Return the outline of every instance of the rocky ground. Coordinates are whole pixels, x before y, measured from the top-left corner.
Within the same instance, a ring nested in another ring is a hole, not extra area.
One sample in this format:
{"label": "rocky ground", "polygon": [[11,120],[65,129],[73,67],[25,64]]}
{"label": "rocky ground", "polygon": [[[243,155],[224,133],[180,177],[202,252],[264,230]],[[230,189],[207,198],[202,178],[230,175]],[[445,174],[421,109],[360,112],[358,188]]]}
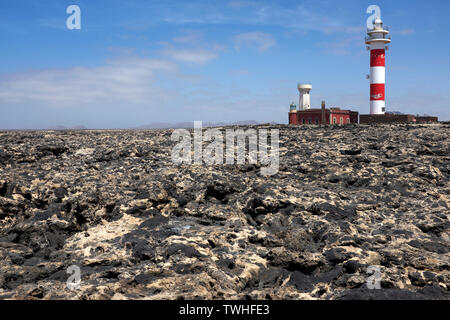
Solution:
{"label": "rocky ground", "polygon": [[[175,166],[171,161],[171,151],[175,143],[170,141],[171,130],[139,131],[76,131],[0,132],[0,299],[449,299],[450,125],[351,126],[340,128],[261,126],[253,128],[276,128],[280,130],[280,169],[275,176],[262,176],[258,165]],[[67,289],[67,268],[72,265],[81,267],[81,286],[76,290]],[[369,266],[380,267],[381,289],[368,290],[366,283],[371,274]]]}

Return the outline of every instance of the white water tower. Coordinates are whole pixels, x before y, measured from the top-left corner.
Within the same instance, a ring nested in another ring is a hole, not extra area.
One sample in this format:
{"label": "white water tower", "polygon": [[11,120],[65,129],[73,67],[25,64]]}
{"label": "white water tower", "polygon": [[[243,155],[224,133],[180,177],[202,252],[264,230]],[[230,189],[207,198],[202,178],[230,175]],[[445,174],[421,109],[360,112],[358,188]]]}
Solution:
{"label": "white water tower", "polygon": [[312,85],[310,84],[298,84],[298,88],[300,96],[299,99],[299,110],[307,110],[311,108],[310,103],[310,92],[312,88]]}

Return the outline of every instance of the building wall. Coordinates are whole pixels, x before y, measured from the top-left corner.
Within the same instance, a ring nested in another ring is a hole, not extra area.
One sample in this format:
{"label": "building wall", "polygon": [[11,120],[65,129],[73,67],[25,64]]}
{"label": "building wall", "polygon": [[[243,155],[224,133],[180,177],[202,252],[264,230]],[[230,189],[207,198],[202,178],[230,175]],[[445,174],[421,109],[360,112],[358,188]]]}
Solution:
{"label": "building wall", "polygon": [[359,112],[350,111],[349,114],[350,112],[350,119],[351,123],[358,124],[359,122]]}
{"label": "building wall", "polygon": [[386,114],[384,115],[360,115],[360,122],[361,124],[384,123],[403,123],[414,122],[416,118],[412,115],[400,115]]}
{"label": "building wall", "polygon": [[342,125],[359,123],[364,124],[389,123],[438,123],[438,117],[429,116],[417,117],[410,115],[384,114],[386,115],[361,115],[357,112],[348,110],[326,109],[325,114],[326,123],[322,123],[322,109],[311,109],[304,111],[298,111],[295,113],[289,113],[289,124],[294,125],[304,125],[311,124],[316,125],[329,124]]}
{"label": "building wall", "polygon": [[297,114],[294,112],[290,112],[289,115],[289,124],[293,125],[297,125]]}
{"label": "building wall", "polygon": [[322,124],[321,117],[322,119],[322,114],[321,110],[313,110],[309,111],[305,111],[299,112],[297,114],[297,124],[301,125],[304,124]]}
{"label": "building wall", "polygon": [[336,112],[332,112],[331,115],[331,124],[336,125],[344,125],[349,124],[351,123],[350,119],[350,115],[348,113]]}
{"label": "building wall", "polygon": [[419,123],[437,123],[438,121],[438,117],[428,116],[419,116],[421,117],[416,117],[416,122]]}
{"label": "building wall", "polygon": [[322,123],[322,109],[311,109],[304,111],[297,111],[295,120],[294,117],[290,112],[289,119],[289,124],[306,125],[310,124],[315,125],[330,124],[341,125],[345,125],[353,123],[358,123],[358,114],[360,113],[346,110],[331,109],[333,110],[327,109],[325,111],[325,123]]}

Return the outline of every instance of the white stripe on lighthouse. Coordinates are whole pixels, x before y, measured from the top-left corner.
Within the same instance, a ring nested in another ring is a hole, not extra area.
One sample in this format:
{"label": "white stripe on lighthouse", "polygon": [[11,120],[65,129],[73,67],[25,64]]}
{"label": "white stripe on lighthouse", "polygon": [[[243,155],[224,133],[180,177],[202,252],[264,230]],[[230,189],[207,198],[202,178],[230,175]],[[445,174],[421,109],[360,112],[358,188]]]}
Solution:
{"label": "white stripe on lighthouse", "polygon": [[385,67],[371,67],[371,73],[370,77],[371,81],[371,84],[384,84],[385,82]]}
{"label": "white stripe on lighthouse", "polygon": [[383,109],[385,106],[385,101],[370,101],[370,114],[384,114]]}

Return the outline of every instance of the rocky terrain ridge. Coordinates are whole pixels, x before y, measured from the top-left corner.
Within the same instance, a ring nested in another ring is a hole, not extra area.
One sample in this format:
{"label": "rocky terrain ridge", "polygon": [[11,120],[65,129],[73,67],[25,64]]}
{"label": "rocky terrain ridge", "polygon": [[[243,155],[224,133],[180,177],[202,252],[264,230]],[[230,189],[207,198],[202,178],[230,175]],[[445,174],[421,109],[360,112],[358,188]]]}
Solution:
{"label": "rocky terrain ridge", "polygon": [[[251,128],[280,129],[280,169],[275,176],[261,176],[258,165],[176,166],[171,162],[171,130],[113,131],[30,131],[0,132],[0,299],[449,299],[449,264],[450,124],[435,125],[413,125],[320,127],[256,126]],[[81,268],[81,288],[72,291],[67,288],[68,268],[71,264]],[[379,290],[369,290],[366,285],[369,266],[379,266],[381,277]]]}

